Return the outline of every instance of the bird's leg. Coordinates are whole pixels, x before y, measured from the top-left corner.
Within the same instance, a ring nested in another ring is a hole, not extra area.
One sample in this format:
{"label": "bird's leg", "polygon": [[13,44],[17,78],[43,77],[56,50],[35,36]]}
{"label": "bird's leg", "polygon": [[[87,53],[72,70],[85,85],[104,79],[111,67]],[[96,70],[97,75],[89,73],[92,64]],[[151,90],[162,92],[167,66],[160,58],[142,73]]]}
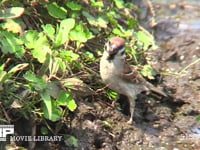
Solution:
{"label": "bird's leg", "polygon": [[133,97],[128,97],[130,106],[130,111],[131,115],[129,121],[126,123],[131,124],[133,123],[133,119],[135,106],[135,98]]}

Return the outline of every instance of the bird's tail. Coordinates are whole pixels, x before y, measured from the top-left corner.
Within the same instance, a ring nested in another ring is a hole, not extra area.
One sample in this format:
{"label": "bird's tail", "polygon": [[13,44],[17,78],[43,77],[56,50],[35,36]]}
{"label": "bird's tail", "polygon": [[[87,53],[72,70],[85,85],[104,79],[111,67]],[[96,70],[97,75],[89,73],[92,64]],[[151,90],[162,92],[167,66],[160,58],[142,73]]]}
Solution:
{"label": "bird's tail", "polygon": [[151,91],[156,93],[162,96],[167,97],[168,97],[166,93],[165,93],[159,89],[155,87],[155,86],[150,83],[146,82],[146,85]]}

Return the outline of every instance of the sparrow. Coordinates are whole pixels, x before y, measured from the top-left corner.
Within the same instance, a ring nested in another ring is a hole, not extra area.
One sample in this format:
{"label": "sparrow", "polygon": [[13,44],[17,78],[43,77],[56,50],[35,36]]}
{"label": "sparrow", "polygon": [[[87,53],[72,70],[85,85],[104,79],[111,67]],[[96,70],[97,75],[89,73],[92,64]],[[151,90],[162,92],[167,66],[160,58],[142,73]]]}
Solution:
{"label": "sparrow", "polygon": [[126,60],[125,44],[125,40],[123,38],[117,37],[113,37],[105,44],[104,51],[102,56],[100,60],[100,75],[104,84],[113,90],[120,94],[127,96],[130,106],[130,118],[128,122],[128,124],[132,124],[133,123],[133,119],[135,104],[135,100],[137,97],[137,95],[144,91],[152,91],[161,95],[165,97],[167,96],[166,94],[144,79],[137,70],[130,66]]}

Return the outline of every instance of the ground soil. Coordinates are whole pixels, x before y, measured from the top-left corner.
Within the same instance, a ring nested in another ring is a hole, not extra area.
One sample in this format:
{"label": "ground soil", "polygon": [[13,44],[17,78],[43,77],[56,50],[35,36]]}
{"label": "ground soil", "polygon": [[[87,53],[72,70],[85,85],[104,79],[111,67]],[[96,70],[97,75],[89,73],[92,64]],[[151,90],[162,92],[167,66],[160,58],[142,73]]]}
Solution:
{"label": "ground soil", "polygon": [[194,63],[200,56],[200,44],[199,46],[200,36],[196,30],[186,30],[178,33],[164,42],[160,40],[161,48],[151,54],[157,58],[157,63],[154,64],[154,68],[161,71],[162,75],[161,74],[162,81],[160,81],[159,86],[162,86],[164,91],[170,95],[168,98],[164,98],[151,94],[150,95],[140,94],[136,102],[135,116],[133,125],[129,125],[125,122],[128,120],[128,106],[126,102],[127,100],[125,97],[121,96],[118,101],[118,106],[113,107],[110,102],[105,102],[105,99],[89,102],[90,101],[79,101],[79,109],[72,123],[72,130],[71,134],[75,136],[79,141],[79,149],[88,150],[98,149],[113,150],[136,150],[140,149],[145,150],[152,150],[156,149],[163,150],[200,150],[200,122],[197,122],[196,118],[200,113],[200,96],[199,92],[200,84],[200,67],[199,63]]}
{"label": "ground soil", "polygon": [[136,150],[140,149],[151,150],[157,149],[162,150],[200,150],[200,123],[196,119],[200,114],[200,66],[198,60],[200,56],[200,28],[187,28],[187,24],[178,25],[176,21],[166,20],[157,24],[155,28],[155,37],[160,46],[160,48],[151,53],[157,61],[153,65],[155,69],[160,71],[162,80],[158,83],[169,96],[168,98],[165,98],[154,95],[148,95],[142,94],[138,96],[135,112],[134,123],[133,125],[129,125],[125,122],[128,120],[128,106],[126,102],[127,100],[125,97],[121,96],[118,101],[118,106],[112,107],[111,102],[107,102],[103,99],[90,102],[84,100],[79,102],[79,109],[77,114],[72,123],[72,130],[71,134],[75,136],[79,141],[79,149],[88,150],[98,149],[113,150]]}

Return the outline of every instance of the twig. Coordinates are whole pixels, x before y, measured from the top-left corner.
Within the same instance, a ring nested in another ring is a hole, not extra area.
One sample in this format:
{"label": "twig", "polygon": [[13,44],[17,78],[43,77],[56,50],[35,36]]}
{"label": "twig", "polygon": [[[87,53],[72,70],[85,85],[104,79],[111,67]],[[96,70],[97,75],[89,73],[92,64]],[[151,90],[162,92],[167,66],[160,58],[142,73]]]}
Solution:
{"label": "twig", "polygon": [[104,86],[103,88],[99,89],[96,90],[95,93],[98,94],[102,93],[105,89],[109,87],[109,85]]}
{"label": "twig", "polygon": [[9,124],[11,121],[11,120],[4,108],[0,102],[1,111],[2,110],[3,111],[6,118]]}
{"label": "twig", "polygon": [[157,24],[155,20],[155,16],[156,16],[152,3],[150,0],[147,0],[147,7],[149,8],[149,12],[151,15],[152,16],[150,20],[149,20],[151,27],[153,27]]}
{"label": "twig", "polygon": [[181,70],[178,74],[179,76],[186,70],[192,66],[198,63],[199,61],[200,63],[200,58],[191,63]]}
{"label": "twig", "polygon": [[168,71],[159,73],[166,76],[167,75],[173,75],[177,77],[180,77],[182,73],[183,75],[184,71],[185,71],[192,66],[198,63],[199,61],[200,63],[200,58],[196,60],[188,65],[180,71],[178,72],[172,72]]}
{"label": "twig", "polygon": [[88,67],[85,66],[84,69],[85,69],[91,73],[98,77],[100,77],[99,73],[96,72]]}

